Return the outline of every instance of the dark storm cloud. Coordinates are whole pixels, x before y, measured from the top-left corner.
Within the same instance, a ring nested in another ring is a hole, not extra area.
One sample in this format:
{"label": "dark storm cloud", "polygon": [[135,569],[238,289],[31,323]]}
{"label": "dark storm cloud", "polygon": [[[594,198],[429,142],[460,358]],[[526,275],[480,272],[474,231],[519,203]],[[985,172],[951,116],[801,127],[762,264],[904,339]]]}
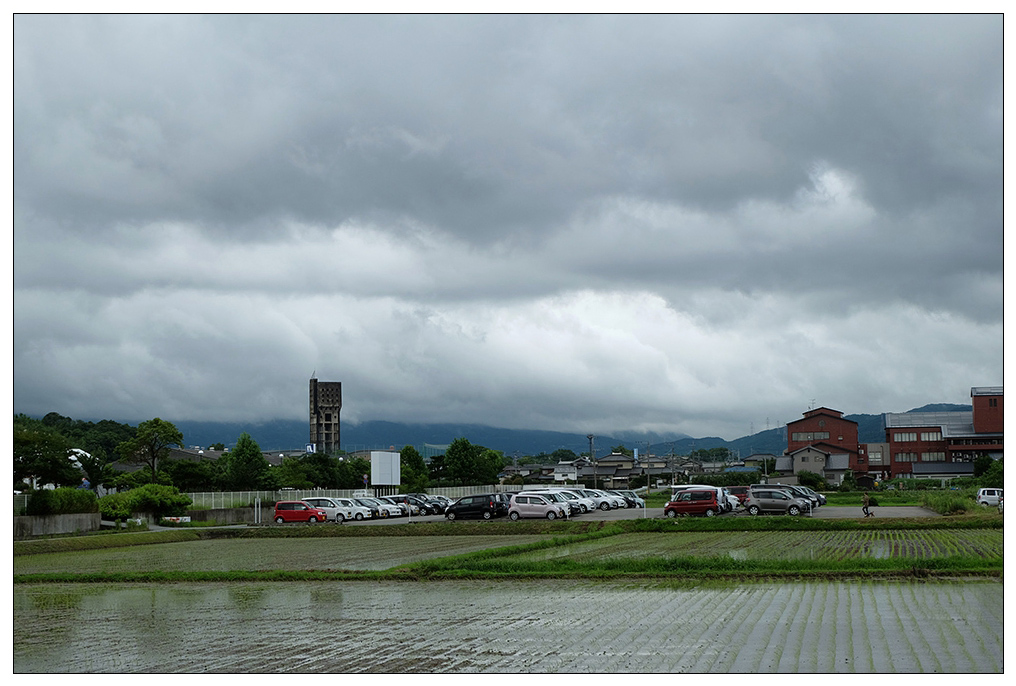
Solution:
{"label": "dark storm cloud", "polygon": [[[681,416],[727,431],[757,409],[760,397],[796,413],[805,396],[842,395],[843,411],[879,411],[872,398],[898,404],[961,398],[969,385],[1001,383],[1002,259],[1002,24],[1000,15],[821,16],[100,16],[18,15],[14,43],[15,398],[25,411],[80,413],[91,388],[108,386],[108,413],[164,406],[189,417],[297,416],[308,370],[357,382],[348,415],[355,418],[465,420],[556,428],[558,424],[674,427]],[[897,380],[897,367],[912,359],[936,360],[954,371],[927,370],[904,383],[858,381],[858,371]],[[227,408],[212,390],[234,384],[245,388]],[[756,391],[739,398],[739,381],[751,369]],[[773,361],[790,348],[799,356],[790,367]],[[67,410],[52,406],[58,397],[79,399]],[[606,401],[591,400],[608,387],[619,389]],[[829,354],[842,361],[827,379]]]}

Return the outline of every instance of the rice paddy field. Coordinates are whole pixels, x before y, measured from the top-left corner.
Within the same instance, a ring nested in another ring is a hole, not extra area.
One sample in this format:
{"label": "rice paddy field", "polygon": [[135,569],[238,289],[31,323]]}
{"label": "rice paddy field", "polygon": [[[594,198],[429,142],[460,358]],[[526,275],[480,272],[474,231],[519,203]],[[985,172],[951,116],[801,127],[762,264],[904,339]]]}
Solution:
{"label": "rice paddy field", "polygon": [[509,545],[522,545],[540,540],[540,536],[523,536],[336,537],[332,538],[251,538],[200,540],[118,548],[15,556],[14,574],[54,573],[73,570],[77,573],[120,573],[138,570],[160,570],[185,572],[247,570],[379,570],[429,559]]}
{"label": "rice paddy field", "polygon": [[778,559],[845,560],[863,558],[894,558],[912,557],[922,559],[963,555],[1001,559],[1003,550],[1003,532],[999,530],[873,530],[860,531],[742,532],[736,535],[726,532],[693,532],[667,534],[634,533],[565,545],[518,555],[517,560],[542,560],[566,557],[577,562],[613,559],[683,556],[728,556],[738,559]]}
{"label": "rice paddy field", "polygon": [[1002,583],[818,582],[686,585],[578,580],[431,582],[324,582],[197,584],[25,584],[14,587],[14,672],[19,673],[465,673],[502,674],[516,673],[732,673],[1002,673]]}
{"label": "rice paddy field", "polygon": [[666,533],[637,527],[487,534],[497,528],[456,529],[459,535],[362,535],[354,531],[299,530],[250,532],[228,538],[173,532],[133,537],[35,541],[14,548],[14,672],[19,673],[904,673],[1003,673],[1003,531],[999,526],[938,528],[922,525],[815,530],[674,531],[666,521]]}

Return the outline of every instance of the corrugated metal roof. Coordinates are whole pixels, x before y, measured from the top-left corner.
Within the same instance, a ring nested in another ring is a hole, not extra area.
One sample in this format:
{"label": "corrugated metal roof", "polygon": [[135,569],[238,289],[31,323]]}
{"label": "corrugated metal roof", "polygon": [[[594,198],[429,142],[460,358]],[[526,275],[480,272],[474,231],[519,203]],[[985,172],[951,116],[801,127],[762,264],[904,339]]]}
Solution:
{"label": "corrugated metal roof", "polygon": [[825,466],[825,470],[846,470],[850,468],[849,461],[849,455],[845,454],[831,454],[829,457]]}
{"label": "corrugated metal roof", "polygon": [[885,413],[884,418],[884,424],[887,429],[897,428],[942,427],[944,435],[948,432],[965,432],[969,433],[973,431],[973,411],[958,411],[956,412],[922,412],[900,413]]}
{"label": "corrugated metal roof", "polygon": [[912,465],[912,474],[919,474],[927,475],[936,474],[952,474],[973,475],[974,471],[974,464],[970,462],[955,463],[937,462],[917,462]]}
{"label": "corrugated metal roof", "polygon": [[985,387],[971,387],[971,396],[988,395],[1003,395],[1003,386],[989,386]]}

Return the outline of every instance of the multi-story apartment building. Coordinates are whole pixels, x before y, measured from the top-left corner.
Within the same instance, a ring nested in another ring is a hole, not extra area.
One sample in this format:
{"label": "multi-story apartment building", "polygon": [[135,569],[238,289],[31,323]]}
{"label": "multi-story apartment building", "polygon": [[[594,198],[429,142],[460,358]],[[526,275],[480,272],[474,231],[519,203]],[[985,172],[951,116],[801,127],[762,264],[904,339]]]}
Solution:
{"label": "multi-story apartment building", "polygon": [[889,413],[884,415],[886,442],[890,460],[891,475],[895,477],[924,471],[923,467],[915,470],[915,465],[926,465],[930,463],[961,463],[970,462],[983,455],[1001,458],[1003,451],[1003,387],[975,387],[971,389],[972,411]]}
{"label": "multi-story apartment building", "polygon": [[315,452],[332,453],[340,449],[340,425],[339,418],[342,402],[341,382],[320,382],[315,378],[311,378],[309,386],[309,442]]}

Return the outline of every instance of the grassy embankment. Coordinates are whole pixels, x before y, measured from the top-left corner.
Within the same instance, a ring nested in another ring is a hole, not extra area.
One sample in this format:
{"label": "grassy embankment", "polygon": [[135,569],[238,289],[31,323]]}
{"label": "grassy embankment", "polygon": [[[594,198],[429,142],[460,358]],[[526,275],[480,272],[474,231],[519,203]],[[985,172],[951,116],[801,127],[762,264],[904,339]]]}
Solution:
{"label": "grassy embankment", "polygon": [[439,522],[373,527],[313,526],[259,527],[213,530],[181,530],[15,542],[15,555],[55,552],[221,538],[263,538],[352,537],[546,534],[545,540],[525,545],[501,547],[407,564],[382,571],[339,571],[325,570],[195,571],[151,570],[119,573],[72,573],[15,575],[15,583],[68,582],[282,581],[293,580],[386,580],[591,578],[596,579],[648,578],[678,580],[732,579],[741,580],[860,578],[874,579],[947,577],[1002,577],[1002,555],[980,556],[960,553],[934,557],[852,557],[848,559],[781,559],[773,556],[739,560],[729,555],[664,555],[617,559],[610,558],[574,560],[566,554],[548,559],[520,559],[519,555],[632,533],[726,532],[731,534],[766,531],[800,532],[813,531],[858,532],[858,545],[863,545],[862,536],[871,532],[913,530],[1002,529],[1002,518],[997,515],[970,515],[959,517],[883,520],[821,520],[783,517],[565,522]]}

